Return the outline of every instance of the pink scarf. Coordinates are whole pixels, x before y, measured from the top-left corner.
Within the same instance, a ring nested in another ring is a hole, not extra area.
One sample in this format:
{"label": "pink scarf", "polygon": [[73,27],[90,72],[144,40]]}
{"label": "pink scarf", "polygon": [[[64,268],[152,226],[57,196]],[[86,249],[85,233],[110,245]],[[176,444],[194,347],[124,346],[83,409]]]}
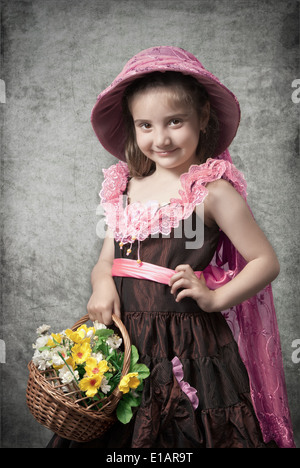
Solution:
{"label": "pink scarf", "polygon": [[[238,344],[241,357],[247,369],[250,381],[251,394],[253,403],[261,428],[265,442],[275,440],[278,446],[284,448],[295,448],[287,395],[283,365],[279,332],[273,298],[271,285],[268,285],[254,297],[222,313],[226,319]],[[219,244],[212,264],[232,272],[234,278],[244,267],[246,262],[225,235],[221,233]],[[218,157],[232,162],[228,149],[227,150]]]}

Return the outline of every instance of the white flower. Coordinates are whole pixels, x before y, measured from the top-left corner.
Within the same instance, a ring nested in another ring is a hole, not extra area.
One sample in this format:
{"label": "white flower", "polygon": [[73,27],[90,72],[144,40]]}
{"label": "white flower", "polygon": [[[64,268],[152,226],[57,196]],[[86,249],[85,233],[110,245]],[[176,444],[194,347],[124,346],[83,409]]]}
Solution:
{"label": "white flower", "polygon": [[108,380],[103,376],[100,388],[101,388],[101,391],[105,394],[110,391],[111,387],[112,386],[108,385]]}
{"label": "white flower", "polygon": [[89,329],[86,335],[87,338],[93,338],[94,334],[94,330],[92,328],[90,331]]}
{"label": "white flower", "polygon": [[113,350],[111,349],[115,349],[119,348],[122,343],[122,338],[121,338],[117,335],[115,334],[107,338],[106,342],[107,344],[110,348],[110,352]]}
{"label": "white flower", "polygon": [[97,360],[97,364],[98,363],[104,359],[105,358],[102,353],[98,352],[99,353],[92,353],[91,356],[92,357],[96,359]]}
{"label": "white flower", "polygon": [[59,376],[63,384],[70,384],[75,378],[76,376],[76,379],[79,379],[79,375],[77,370],[73,371],[73,374],[70,370],[67,365],[64,365],[59,371]]}
{"label": "white flower", "polygon": [[104,324],[100,323],[97,322],[99,321],[95,321],[94,324],[95,331],[102,329],[106,329],[107,328]]}
{"label": "white flower", "polygon": [[41,325],[41,326],[37,328],[36,332],[38,335],[42,335],[47,332],[51,328],[50,325],[46,325],[45,324]]}
{"label": "white flower", "polygon": [[40,352],[37,350],[36,350],[33,356],[32,360],[35,365],[41,370],[45,370],[50,367],[52,366],[52,355],[50,351],[49,350],[45,350],[41,352]]}
{"label": "white flower", "polygon": [[45,335],[38,337],[35,343],[35,344],[32,345],[33,349],[39,349],[47,345],[48,340],[51,338],[49,335]]}
{"label": "white flower", "polygon": [[60,355],[58,353],[63,354],[61,355],[66,356],[66,350],[62,348],[57,348],[59,347],[52,349],[50,352],[52,356],[52,361],[53,365],[57,366],[61,366],[64,365],[64,361]]}

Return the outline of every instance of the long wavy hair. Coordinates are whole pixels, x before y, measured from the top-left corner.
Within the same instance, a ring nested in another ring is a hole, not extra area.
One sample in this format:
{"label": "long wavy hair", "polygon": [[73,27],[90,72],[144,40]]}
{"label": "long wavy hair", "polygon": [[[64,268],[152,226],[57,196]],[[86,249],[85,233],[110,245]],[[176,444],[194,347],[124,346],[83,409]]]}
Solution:
{"label": "long wavy hair", "polygon": [[[126,131],[125,154],[131,176],[134,177],[143,177],[154,172],[156,164],[143,154],[139,148],[136,141],[135,127],[130,110],[130,100],[136,93],[160,87],[167,87],[173,102],[184,103],[193,107],[201,119],[203,107],[209,100],[208,95],[204,87],[194,77],[177,72],[154,72],[134,81],[125,91],[122,104],[123,110],[123,115]],[[218,140],[219,130],[219,122],[213,109],[210,105],[210,115],[205,134],[200,130],[198,146],[197,145],[196,154],[199,160],[199,164],[204,162],[210,157],[212,157]]]}

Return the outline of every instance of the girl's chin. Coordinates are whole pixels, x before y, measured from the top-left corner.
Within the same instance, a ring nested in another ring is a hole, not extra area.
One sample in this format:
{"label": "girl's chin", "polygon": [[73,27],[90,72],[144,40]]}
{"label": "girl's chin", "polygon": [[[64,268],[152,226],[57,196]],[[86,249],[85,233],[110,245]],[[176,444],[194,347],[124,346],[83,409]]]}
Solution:
{"label": "girl's chin", "polygon": [[176,157],[175,154],[168,153],[164,154],[162,153],[159,155],[155,154],[155,158],[153,155],[150,158],[155,164],[162,167],[163,168],[167,169],[168,168],[173,169],[182,165],[183,169],[188,168],[193,164],[199,164],[198,158],[194,157],[188,158],[184,158]]}

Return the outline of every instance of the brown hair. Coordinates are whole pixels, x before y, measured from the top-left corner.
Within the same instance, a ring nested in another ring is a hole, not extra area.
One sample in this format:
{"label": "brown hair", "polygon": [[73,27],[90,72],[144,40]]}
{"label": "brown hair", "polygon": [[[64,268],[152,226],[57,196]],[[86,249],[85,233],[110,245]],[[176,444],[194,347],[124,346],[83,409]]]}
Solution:
{"label": "brown hair", "polygon": [[[135,176],[140,177],[148,175],[155,171],[155,163],[145,156],[140,150],[136,142],[135,129],[129,106],[129,101],[132,96],[138,92],[159,87],[167,87],[173,90],[172,98],[182,103],[183,102],[193,107],[201,118],[203,107],[209,99],[205,88],[194,77],[177,72],[154,72],[136,80],[126,88],[123,98],[123,115],[126,131],[125,154],[131,176]],[[219,124],[214,110],[210,106],[210,115],[205,134],[200,132],[198,145],[196,151],[200,163],[204,162],[210,157],[212,157],[218,140],[219,128]]]}

